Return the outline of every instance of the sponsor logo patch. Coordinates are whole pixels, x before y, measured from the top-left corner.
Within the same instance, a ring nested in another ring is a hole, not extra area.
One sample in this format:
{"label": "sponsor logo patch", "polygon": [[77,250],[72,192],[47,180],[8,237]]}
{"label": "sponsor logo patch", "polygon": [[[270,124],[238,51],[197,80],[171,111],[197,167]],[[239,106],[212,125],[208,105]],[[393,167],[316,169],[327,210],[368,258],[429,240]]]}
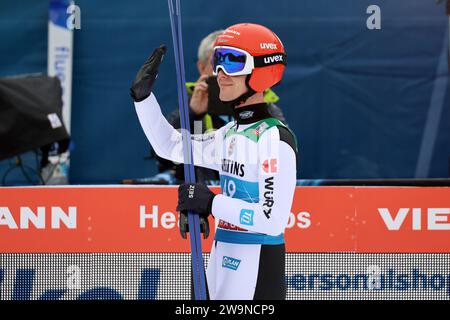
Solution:
{"label": "sponsor logo patch", "polygon": [[227,268],[235,271],[237,270],[240,264],[241,260],[226,256],[223,256],[222,265],[223,268]]}
{"label": "sponsor logo patch", "polygon": [[273,176],[266,179],[265,180],[265,188],[264,195],[263,212],[267,219],[270,219],[272,208],[274,204],[273,195]]}
{"label": "sponsor logo patch", "polygon": [[276,158],[274,159],[267,159],[263,161],[262,168],[265,173],[276,173],[278,169],[277,166],[277,160]]}
{"label": "sponsor logo patch", "polygon": [[232,137],[228,148],[228,156],[231,156],[233,154],[236,143],[236,137]]}
{"label": "sponsor logo patch", "polygon": [[263,123],[255,128],[254,130],[254,134],[257,136],[259,136],[268,126],[268,124],[264,122],[265,123]]}
{"label": "sponsor logo patch", "polygon": [[253,221],[254,211],[249,209],[242,209],[240,213],[240,223],[243,225],[253,226]]}
{"label": "sponsor logo patch", "polygon": [[240,231],[247,231],[247,230],[236,226],[225,221],[221,220],[219,220],[218,228],[225,229],[225,230]]}
{"label": "sponsor logo patch", "polygon": [[255,111],[244,111],[240,113],[239,114],[240,118],[243,119],[247,119],[253,116],[254,112]]}
{"label": "sponsor logo patch", "polygon": [[232,160],[226,159],[222,159],[222,171],[236,175],[242,177],[245,175],[244,169],[245,167],[245,165]]}
{"label": "sponsor logo patch", "polygon": [[269,64],[277,62],[283,62],[283,56],[281,55],[277,55],[273,56],[267,57],[264,58],[264,62],[265,64]]}

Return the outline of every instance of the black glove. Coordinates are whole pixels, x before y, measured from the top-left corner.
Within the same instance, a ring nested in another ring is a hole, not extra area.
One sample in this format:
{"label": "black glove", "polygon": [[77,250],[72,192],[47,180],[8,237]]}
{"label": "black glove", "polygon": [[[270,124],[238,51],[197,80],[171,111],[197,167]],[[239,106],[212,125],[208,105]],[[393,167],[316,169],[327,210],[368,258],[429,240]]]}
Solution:
{"label": "black glove", "polygon": [[163,43],[159,48],[155,49],[152,54],[145,62],[140,69],[136,76],[130,89],[132,98],[136,102],[142,101],[148,97],[151,93],[152,87],[157,77],[158,71],[159,66],[163,59],[164,55],[166,52],[166,47]]}
{"label": "black glove", "polygon": [[[189,232],[189,228],[188,217],[187,211],[181,211],[180,213],[179,226],[180,232],[183,239],[187,238],[186,232],[187,234]],[[206,217],[201,216],[200,219],[200,232],[204,234],[203,235],[204,239],[207,239],[209,235],[210,231],[208,218]]]}
{"label": "black glove", "polygon": [[188,184],[184,183],[179,186],[178,191],[178,205],[176,210],[180,212],[184,211],[191,210],[197,213],[201,216],[207,217],[211,212],[212,205],[213,199],[215,195],[209,188],[204,185],[199,183],[193,184]]}

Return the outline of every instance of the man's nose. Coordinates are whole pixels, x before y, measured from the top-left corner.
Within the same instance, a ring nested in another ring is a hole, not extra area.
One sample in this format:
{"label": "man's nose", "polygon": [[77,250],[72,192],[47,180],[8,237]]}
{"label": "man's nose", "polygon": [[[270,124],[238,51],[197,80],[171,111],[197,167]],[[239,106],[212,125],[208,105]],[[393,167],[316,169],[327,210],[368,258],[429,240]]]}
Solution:
{"label": "man's nose", "polygon": [[219,68],[217,75],[218,73],[218,77],[223,78],[228,78],[229,76],[221,69],[223,68]]}

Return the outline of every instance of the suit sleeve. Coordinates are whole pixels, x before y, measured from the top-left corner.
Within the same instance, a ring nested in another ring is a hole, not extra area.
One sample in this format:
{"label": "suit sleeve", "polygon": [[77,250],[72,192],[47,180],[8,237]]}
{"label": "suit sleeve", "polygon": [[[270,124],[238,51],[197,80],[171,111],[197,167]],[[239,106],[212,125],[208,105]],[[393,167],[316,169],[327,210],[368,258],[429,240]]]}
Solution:
{"label": "suit sleeve", "polygon": [[[158,156],[165,159],[180,163],[185,163],[184,159],[183,150],[182,134],[171,126],[163,115],[159,105],[153,92],[148,98],[140,102],[135,102],[135,106],[139,121],[147,138]],[[220,129],[208,134],[195,134],[191,135],[194,165],[216,170],[218,170],[220,160],[216,150],[220,150],[223,138],[223,134],[225,127],[220,128]]]}
{"label": "suit sleeve", "polygon": [[292,138],[286,139],[286,132],[280,134],[281,130],[287,130],[283,128],[273,127],[262,135],[258,143],[258,167],[259,199],[257,203],[251,203],[240,199],[232,198],[222,194],[215,196],[212,205],[212,213],[216,219],[220,219],[239,227],[255,232],[273,236],[276,236],[284,232],[288,222],[294,195],[296,183],[296,156],[295,145]]}

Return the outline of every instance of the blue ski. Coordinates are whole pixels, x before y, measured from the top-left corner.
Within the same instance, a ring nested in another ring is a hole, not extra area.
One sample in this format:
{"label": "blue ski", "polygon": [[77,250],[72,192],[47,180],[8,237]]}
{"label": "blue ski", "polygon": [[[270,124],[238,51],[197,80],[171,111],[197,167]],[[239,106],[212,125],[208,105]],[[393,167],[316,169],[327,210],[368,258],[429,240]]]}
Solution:
{"label": "blue ski", "polygon": [[[172,0],[168,0],[175,59],[177,78],[177,84],[183,146],[184,158],[184,174],[186,183],[195,183],[195,175],[191,142],[188,100],[185,85],[185,74],[183,50],[181,26],[181,13],[180,0],[176,0],[176,5],[175,9]],[[196,300],[206,300],[206,295],[205,274],[203,262],[201,242],[200,221],[199,214],[189,211],[188,218],[192,264],[194,292]]]}

